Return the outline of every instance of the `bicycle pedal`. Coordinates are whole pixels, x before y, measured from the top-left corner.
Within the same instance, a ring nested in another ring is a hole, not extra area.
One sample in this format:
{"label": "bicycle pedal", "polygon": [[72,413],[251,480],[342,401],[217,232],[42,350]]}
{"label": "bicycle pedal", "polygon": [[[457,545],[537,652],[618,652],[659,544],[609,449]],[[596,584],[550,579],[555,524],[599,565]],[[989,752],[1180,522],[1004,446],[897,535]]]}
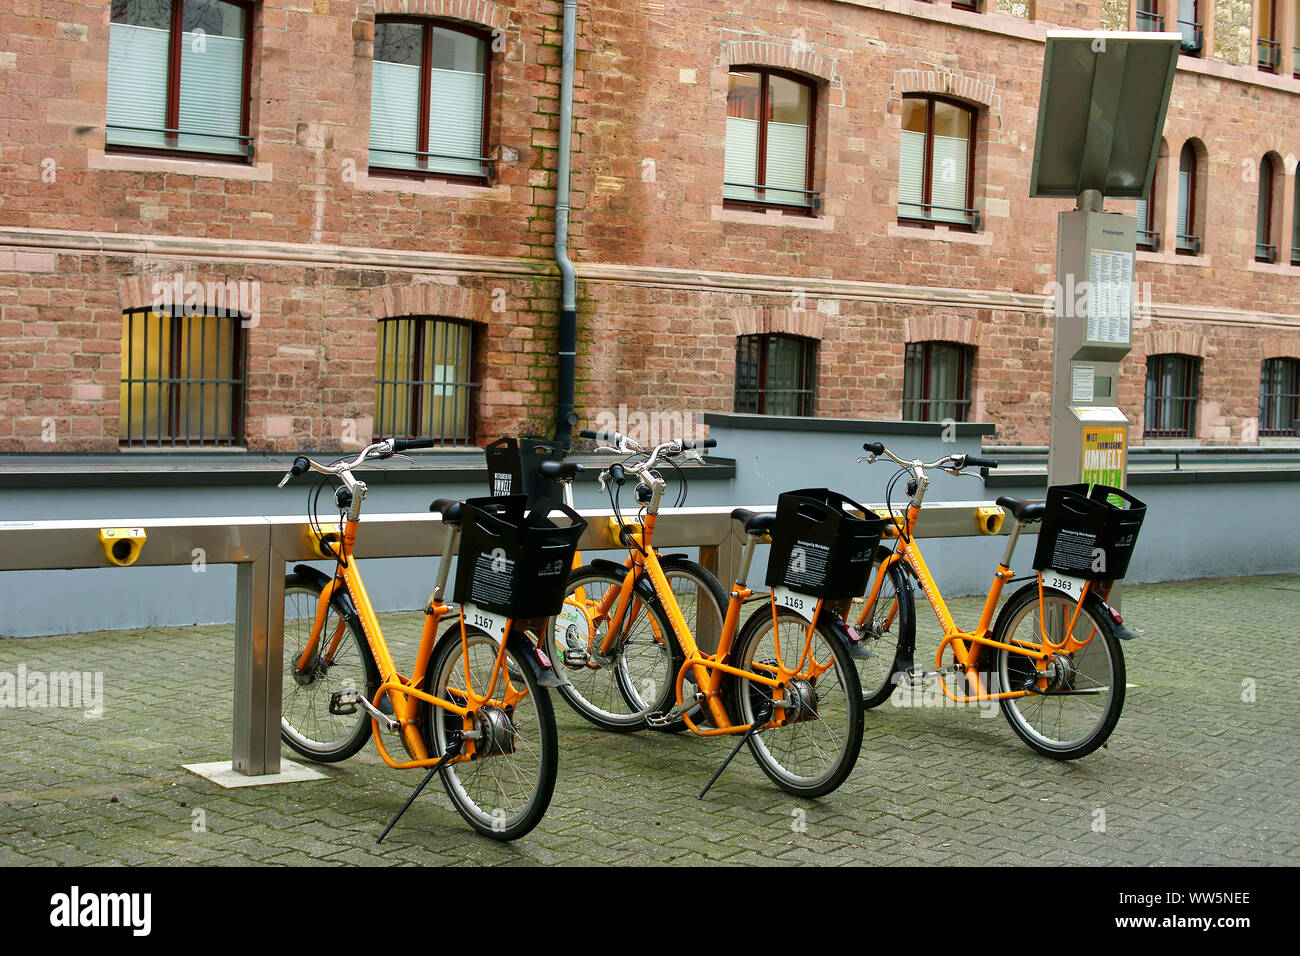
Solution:
{"label": "bicycle pedal", "polygon": [[586,650],[566,649],[562,652],[562,661],[565,666],[573,668],[585,667],[590,660],[590,656]]}
{"label": "bicycle pedal", "polygon": [[692,702],[674,708],[666,713],[656,713],[647,715],[645,719],[647,724],[651,728],[658,729],[666,727],[685,715],[693,715],[701,706],[705,698],[705,694],[697,692]]}
{"label": "bicycle pedal", "polygon": [[898,672],[897,679],[897,683],[901,685],[914,689],[924,688],[931,677],[935,676],[936,672],[930,672],[911,670],[906,670]]}
{"label": "bicycle pedal", "polygon": [[330,715],[343,716],[350,716],[356,713],[358,702],[357,696],[354,690],[345,690],[332,693],[328,709]]}

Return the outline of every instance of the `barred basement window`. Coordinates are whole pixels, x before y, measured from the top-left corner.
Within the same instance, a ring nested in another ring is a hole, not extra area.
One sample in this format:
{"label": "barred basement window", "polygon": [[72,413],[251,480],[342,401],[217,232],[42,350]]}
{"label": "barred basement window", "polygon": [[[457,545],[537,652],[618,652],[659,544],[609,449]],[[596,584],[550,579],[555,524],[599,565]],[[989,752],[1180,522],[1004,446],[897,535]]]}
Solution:
{"label": "barred basement window", "polygon": [[1259,435],[1270,437],[1286,437],[1298,435],[1297,424],[1300,420],[1300,360],[1293,358],[1269,358],[1262,363],[1259,420]]}
{"label": "barred basement window", "polygon": [[422,178],[431,177],[478,183],[486,182],[492,161],[487,155],[490,41],[487,35],[458,24],[385,17],[375,23],[371,108],[370,167]]}
{"label": "barred basement window", "polygon": [[444,445],[465,445],[471,441],[472,390],[478,386],[471,381],[471,326],[458,321],[425,316],[380,319],[378,326],[375,433],[381,436],[432,439]]}
{"label": "barred basement window", "polygon": [[816,340],[781,334],[739,336],[737,347],[734,408],[736,412],[788,416],[811,416],[813,412]]}
{"label": "barred basement window", "polygon": [[1194,438],[1196,433],[1196,408],[1199,397],[1200,358],[1188,355],[1166,354],[1147,357],[1144,438]]}
{"label": "barred basement window", "polygon": [[120,444],[129,447],[237,446],[243,443],[244,339],[240,317],[164,314],[148,311],[124,312],[121,346]]}
{"label": "barred basement window", "polygon": [[967,420],[971,403],[971,370],[975,348],[961,344],[942,342],[907,343],[905,354],[904,387],[902,418],[906,421],[951,421],[962,422]]}
{"label": "barred basement window", "polygon": [[251,69],[251,4],[221,0],[111,0],[107,81],[106,146],[112,150],[180,155],[204,154],[226,159],[252,156],[252,139],[249,133],[249,80]]}

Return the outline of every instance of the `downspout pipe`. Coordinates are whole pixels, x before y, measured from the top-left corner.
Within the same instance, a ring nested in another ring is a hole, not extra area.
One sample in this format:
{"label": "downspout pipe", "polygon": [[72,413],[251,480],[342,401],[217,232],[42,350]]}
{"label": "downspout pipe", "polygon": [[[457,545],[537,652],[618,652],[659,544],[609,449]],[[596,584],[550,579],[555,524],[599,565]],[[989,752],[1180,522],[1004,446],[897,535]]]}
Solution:
{"label": "downspout pipe", "polygon": [[573,430],[578,421],[574,407],[575,395],[577,328],[575,271],[567,250],[570,203],[570,180],[577,0],[563,0],[562,75],[561,79],[554,251],[562,282],[558,351],[558,404],[555,441],[567,450],[571,446]]}

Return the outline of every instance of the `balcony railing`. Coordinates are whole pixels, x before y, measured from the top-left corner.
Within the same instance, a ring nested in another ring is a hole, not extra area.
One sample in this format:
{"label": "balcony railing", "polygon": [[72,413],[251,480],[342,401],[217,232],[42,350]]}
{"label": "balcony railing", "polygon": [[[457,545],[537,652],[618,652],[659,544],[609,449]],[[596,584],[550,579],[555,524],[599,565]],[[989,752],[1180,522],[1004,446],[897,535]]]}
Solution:
{"label": "balcony railing", "polygon": [[[729,182],[724,180],[724,187],[751,190],[755,191],[755,197],[724,196],[725,199],[741,202],[751,202],[766,203],[770,205],[787,205],[793,208],[808,208],[819,209],[821,204],[820,192],[815,190],[808,190],[749,183]],[[763,198],[757,198],[757,194],[769,192],[784,193],[807,197],[804,201],[790,202],[784,202]]]}
{"label": "balcony railing", "polygon": [[1139,31],[1148,32],[1164,32],[1164,16],[1158,13],[1143,11],[1136,12],[1136,26]]}
{"label": "balcony railing", "polygon": [[1276,245],[1272,244],[1256,242],[1255,259],[1256,261],[1268,263],[1276,263],[1278,259],[1278,249]]}
{"label": "balcony railing", "polygon": [[1192,54],[1198,54],[1202,51],[1203,43],[1203,24],[1193,21],[1177,20],[1178,30],[1182,35],[1181,51]]}
{"label": "balcony railing", "polygon": [[916,214],[900,214],[900,219],[930,223],[961,225],[962,223],[936,217],[929,213],[934,210],[962,213],[966,218],[967,224],[976,229],[980,226],[980,216],[977,209],[907,201],[899,204],[901,206],[924,211]]}
{"label": "balcony railing", "polygon": [[1272,39],[1257,38],[1258,65],[1261,70],[1276,72],[1281,60],[1281,45]]}
{"label": "balcony railing", "polygon": [[1188,255],[1199,255],[1202,248],[1202,239],[1198,236],[1187,234],[1181,234],[1176,237],[1176,252]]}
{"label": "balcony railing", "polygon": [[1161,233],[1157,230],[1153,230],[1137,229],[1137,245],[1143,248],[1154,252],[1159,251],[1161,244]]}

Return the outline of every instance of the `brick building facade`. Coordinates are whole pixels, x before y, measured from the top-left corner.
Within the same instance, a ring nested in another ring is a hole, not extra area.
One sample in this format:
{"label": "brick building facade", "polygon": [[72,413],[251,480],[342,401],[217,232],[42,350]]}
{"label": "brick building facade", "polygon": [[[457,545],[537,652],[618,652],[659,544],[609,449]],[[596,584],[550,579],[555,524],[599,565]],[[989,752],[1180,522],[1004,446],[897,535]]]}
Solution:
{"label": "brick building facade", "polygon": [[[561,2],[545,0],[255,0],[244,4],[243,155],[125,145],[105,106],[130,79],[109,76],[112,28],[130,0],[10,0],[0,28],[0,451],[116,451],[142,430],[187,421],[177,445],[205,440],[187,416],[219,412],[231,446],[278,451],[355,445],[394,420],[383,393],[406,412],[417,389],[399,374],[377,398],[381,362],[444,336],[441,357],[423,372],[426,416],[440,387],[441,431],[478,444],[505,433],[550,433],[555,413],[559,280],[553,257]],[[737,408],[737,351],[750,335],[793,336],[812,368],[812,415],[893,419],[902,417],[909,343],[965,345],[969,419],[997,422],[999,442],[1037,444],[1047,441],[1052,320],[1044,302],[1055,273],[1056,213],[1071,204],[1028,197],[1045,30],[1054,27],[1132,29],[1156,7],[1145,0],[987,0],[976,8],[943,0],[787,0],[781,3],[638,0],[580,0],[569,250],[578,270],[578,411],[585,424],[615,408],[684,413]],[[1118,399],[1142,435],[1148,356],[1184,356],[1195,373],[1191,440],[1233,444],[1259,441],[1262,371],[1300,365],[1300,249],[1295,251],[1300,102],[1296,1],[1278,5],[1268,26],[1282,59],[1257,63],[1260,0],[1200,0],[1195,48],[1180,58],[1148,220],[1164,240],[1136,257],[1142,304]],[[406,175],[374,166],[376,23],[441,24],[484,50],[483,175]],[[810,97],[809,209],[791,210],[732,201],[724,169],[735,72],[791,80]],[[900,138],[907,103],[947,102],[969,117],[969,210],[929,223],[900,215]],[[205,351],[207,331],[146,322],[163,289],[216,288],[245,303],[207,392],[177,399],[182,339]],[[127,373],[123,353],[167,333],[171,370]],[[1179,167],[1190,150],[1193,188],[1181,193]],[[1198,250],[1178,249],[1194,226]]]}

